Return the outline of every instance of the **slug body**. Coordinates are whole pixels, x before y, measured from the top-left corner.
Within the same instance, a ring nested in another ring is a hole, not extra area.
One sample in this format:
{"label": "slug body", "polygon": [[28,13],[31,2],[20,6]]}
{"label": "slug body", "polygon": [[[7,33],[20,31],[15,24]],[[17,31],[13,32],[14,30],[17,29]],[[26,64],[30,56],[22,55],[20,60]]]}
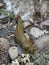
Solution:
{"label": "slug body", "polygon": [[35,50],[34,44],[32,44],[31,40],[27,38],[26,37],[24,34],[24,27],[21,19],[18,15],[18,18],[17,22],[18,20],[17,26],[15,32],[16,40],[27,53],[31,53],[31,54],[35,52],[36,48]]}

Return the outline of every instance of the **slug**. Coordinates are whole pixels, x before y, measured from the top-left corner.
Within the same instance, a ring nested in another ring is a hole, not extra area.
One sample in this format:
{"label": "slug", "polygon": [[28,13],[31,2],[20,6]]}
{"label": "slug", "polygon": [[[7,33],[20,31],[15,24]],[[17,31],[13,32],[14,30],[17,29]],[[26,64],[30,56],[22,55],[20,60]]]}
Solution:
{"label": "slug", "polygon": [[18,22],[16,27],[15,34],[16,40],[18,44],[19,42],[19,44],[24,50],[25,51],[28,53],[33,54],[34,53],[36,49],[34,45],[31,41],[30,39],[26,38],[26,36],[24,34],[24,27],[22,22],[21,17],[18,16],[17,19]]}

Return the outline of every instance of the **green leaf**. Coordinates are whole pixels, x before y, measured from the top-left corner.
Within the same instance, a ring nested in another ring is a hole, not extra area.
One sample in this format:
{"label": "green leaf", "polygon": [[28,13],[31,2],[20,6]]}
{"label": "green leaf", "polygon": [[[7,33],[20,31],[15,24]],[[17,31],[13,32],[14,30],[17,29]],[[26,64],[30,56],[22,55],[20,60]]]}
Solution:
{"label": "green leaf", "polygon": [[13,19],[14,18],[14,14],[12,13],[11,13],[8,15],[10,16],[8,17]]}

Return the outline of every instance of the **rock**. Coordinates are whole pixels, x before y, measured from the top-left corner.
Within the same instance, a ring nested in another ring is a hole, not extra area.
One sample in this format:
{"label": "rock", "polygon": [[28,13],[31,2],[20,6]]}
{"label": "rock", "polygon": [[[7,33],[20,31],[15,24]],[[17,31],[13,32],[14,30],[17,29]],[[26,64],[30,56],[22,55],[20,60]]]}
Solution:
{"label": "rock", "polygon": [[47,54],[43,53],[44,58],[45,58],[49,60],[49,54]]}
{"label": "rock", "polygon": [[2,3],[0,3],[0,8],[4,6],[4,4]]}
{"label": "rock", "polygon": [[43,57],[43,56],[39,57],[35,62],[36,63],[39,65],[45,65],[45,63],[46,63],[44,58]]}
{"label": "rock", "polygon": [[[25,22],[26,21],[31,21],[29,22],[34,23],[31,13],[31,12],[27,11],[29,12],[25,13],[22,17],[21,15],[21,19]],[[32,7],[30,9],[34,7],[32,5]],[[33,13],[34,12],[32,12],[32,13]],[[30,17],[30,15],[31,15],[31,16]]]}
{"label": "rock", "polygon": [[32,25],[28,22],[25,22],[23,23],[24,27],[25,28],[30,25]]}
{"label": "rock", "polygon": [[28,12],[24,14],[21,18],[24,22],[25,19],[26,21],[29,19],[29,15],[32,13]]}
{"label": "rock", "polygon": [[[4,27],[6,27],[6,25],[2,26],[1,24],[0,29],[0,37],[7,37],[9,33],[8,34],[8,30]],[[3,31],[4,31],[4,32],[3,33]]]}
{"label": "rock", "polygon": [[42,49],[47,46],[49,45],[49,34],[45,35],[39,38],[35,41],[35,46],[40,49]]}
{"label": "rock", "polygon": [[44,33],[47,34],[49,33],[47,30],[43,30]]}
{"label": "rock", "polygon": [[8,15],[2,15],[4,14],[0,15],[0,20],[8,17]]}
{"label": "rock", "polygon": [[20,5],[17,9],[13,8],[14,15],[16,16],[20,13],[22,4],[21,3],[21,7]]}
{"label": "rock", "polygon": [[34,65],[33,61],[32,63],[26,63],[26,65]]}
{"label": "rock", "polygon": [[12,3],[8,0],[4,0],[4,2],[6,5],[6,9],[7,11],[11,11],[12,9]]}
{"label": "rock", "polygon": [[0,38],[0,44],[7,49],[9,48],[9,41],[8,40],[4,38]]}
{"label": "rock", "polygon": [[24,33],[27,38],[29,39],[29,35],[26,33]]}
{"label": "rock", "polygon": [[49,0],[48,3],[48,7],[47,11],[49,14]]}
{"label": "rock", "polygon": [[48,65],[49,65],[49,60],[47,64]]}
{"label": "rock", "polygon": [[3,0],[0,0],[0,3],[3,3]]}
{"label": "rock", "polygon": [[13,26],[14,30],[16,29],[16,25]]}
{"label": "rock", "polygon": [[3,64],[1,65],[5,65],[7,64]]}
{"label": "rock", "polygon": [[48,2],[47,1],[43,1],[41,5],[40,10],[41,15],[45,15],[45,14],[47,11],[47,4]]}
{"label": "rock", "polygon": [[8,51],[10,56],[12,60],[16,59],[18,56],[18,50],[16,46],[11,46],[13,47],[10,47]]}
{"label": "rock", "polygon": [[[9,61],[8,51],[5,47],[0,44],[0,65],[5,64],[5,65],[10,62]],[[4,43],[3,42],[3,44],[4,44]]]}
{"label": "rock", "polygon": [[32,37],[37,38],[43,35],[45,33],[43,31],[36,27],[32,27],[30,30],[30,35],[31,33]]}
{"label": "rock", "polygon": [[36,54],[32,55],[33,60],[34,59],[36,59],[40,57],[40,53],[36,52],[34,53]]}
{"label": "rock", "polygon": [[48,30],[49,32],[49,18],[48,20],[41,22],[40,27],[41,25],[41,28],[45,29],[43,30]]}

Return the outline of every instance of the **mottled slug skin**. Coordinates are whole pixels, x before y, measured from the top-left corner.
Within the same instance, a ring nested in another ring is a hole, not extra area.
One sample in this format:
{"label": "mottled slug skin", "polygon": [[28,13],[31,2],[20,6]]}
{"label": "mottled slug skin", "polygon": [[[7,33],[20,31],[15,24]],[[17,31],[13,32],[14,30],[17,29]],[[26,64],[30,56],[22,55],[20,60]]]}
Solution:
{"label": "mottled slug skin", "polygon": [[15,35],[17,43],[19,43],[24,50],[28,53],[33,54],[35,52],[36,48],[35,48],[33,43],[32,43],[30,39],[26,38],[26,36],[24,34],[24,27],[21,19],[18,15],[17,20],[18,21],[17,26],[15,31]]}

